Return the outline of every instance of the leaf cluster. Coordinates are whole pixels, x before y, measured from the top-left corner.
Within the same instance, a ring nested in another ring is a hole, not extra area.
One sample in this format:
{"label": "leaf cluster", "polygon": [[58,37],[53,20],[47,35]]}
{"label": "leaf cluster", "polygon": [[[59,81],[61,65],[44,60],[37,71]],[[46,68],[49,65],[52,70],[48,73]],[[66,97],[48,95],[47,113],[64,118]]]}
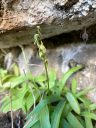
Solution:
{"label": "leaf cluster", "polygon": [[49,92],[48,92],[46,76],[45,74],[40,75],[35,77],[31,74],[29,73],[25,75],[20,75],[10,74],[5,70],[1,69],[0,72],[1,76],[0,83],[0,89],[1,93],[7,90],[8,94],[8,95],[3,98],[1,110],[6,113],[7,112],[11,110],[10,96],[9,94],[11,91],[12,99],[12,110],[16,110],[21,109],[26,113],[30,111],[30,107],[32,111],[30,112],[26,118],[26,122],[24,128],[39,128],[37,127],[46,128],[75,128],[86,128],[93,128],[94,120],[96,120],[96,115],[95,113],[96,105],[91,102],[91,101],[87,99],[86,95],[91,89],[92,88],[87,88],[78,92],[77,89],[77,82],[73,78],[72,83],[70,88],[69,88],[66,83],[70,76],[82,68],[82,66],[77,66],[79,67],[74,67],[64,74],[61,79],[57,79],[57,74],[54,70],[48,71],[49,81]]}
{"label": "leaf cluster", "polygon": [[83,67],[75,67],[71,69],[66,73],[63,76],[60,80],[57,80],[56,75],[57,74],[53,71],[49,72],[49,78],[50,92],[49,94],[45,94],[44,97],[29,114],[26,119],[27,120],[25,125],[24,128],[78,128],[92,128],[94,127],[94,123],[96,119],[95,108],[96,110],[96,105],[91,102],[86,96],[86,95],[91,89],[92,88],[87,88],[78,92],[77,89],[77,82],[73,78],[71,87],[69,89],[66,85],[66,82],[71,75]]}

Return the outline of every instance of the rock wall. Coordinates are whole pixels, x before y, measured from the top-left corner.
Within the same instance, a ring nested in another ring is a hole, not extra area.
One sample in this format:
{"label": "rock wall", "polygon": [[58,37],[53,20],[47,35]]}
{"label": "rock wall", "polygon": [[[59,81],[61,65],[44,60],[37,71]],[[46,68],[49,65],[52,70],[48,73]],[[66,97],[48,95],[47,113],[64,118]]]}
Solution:
{"label": "rock wall", "polygon": [[1,6],[0,13],[0,48],[3,48],[16,46],[19,44],[27,44],[32,43],[33,39],[33,35],[35,34],[36,30],[36,26],[39,25],[41,26],[42,39],[48,38],[50,37],[64,33],[68,33],[68,32],[76,30],[77,31],[81,29],[83,29],[83,27],[88,27],[92,25],[96,24],[96,0],[13,0],[1,0],[0,3],[0,8]]}

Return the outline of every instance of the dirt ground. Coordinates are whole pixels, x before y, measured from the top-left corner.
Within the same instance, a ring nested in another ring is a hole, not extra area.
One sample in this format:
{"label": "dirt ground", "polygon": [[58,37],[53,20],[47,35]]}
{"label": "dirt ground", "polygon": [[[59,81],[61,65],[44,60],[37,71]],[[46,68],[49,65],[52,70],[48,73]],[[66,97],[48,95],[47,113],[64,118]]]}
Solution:
{"label": "dirt ground", "polygon": [[11,123],[7,115],[5,114],[0,113],[0,128],[11,128]]}
{"label": "dirt ground", "polygon": [[[6,114],[0,113],[0,128],[11,128],[11,121],[10,114],[8,113]],[[13,120],[14,120],[14,128],[23,128],[24,122],[24,117],[23,119],[22,115],[18,116],[21,118],[19,118],[15,116]]]}

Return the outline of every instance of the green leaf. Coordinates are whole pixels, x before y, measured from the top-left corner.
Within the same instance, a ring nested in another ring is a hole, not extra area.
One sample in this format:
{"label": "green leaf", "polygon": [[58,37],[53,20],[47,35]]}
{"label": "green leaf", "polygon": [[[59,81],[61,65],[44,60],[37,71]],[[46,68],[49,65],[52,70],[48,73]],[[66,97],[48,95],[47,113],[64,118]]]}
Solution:
{"label": "green leaf", "polygon": [[86,127],[85,120],[79,115],[75,115],[78,120],[84,128]]}
{"label": "green leaf", "polygon": [[49,81],[50,88],[54,87],[55,86],[56,78],[56,71],[54,70],[50,70],[52,71],[48,71]]}
{"label": "green leaf", "polygon": [[[12,106],[13,110],[19,110],[17,109],[22,108],[24,111],[25,113],[25,109],[24,105],[25,107],[24,97],[25,95],[28,91],[29,90],[25,87],[27,87],[25,82],[25,85],[20,88],[17,88],[11,89],[12,97]],[[2,108],[1,106],[2,111],[6,112],[10,111],[10,96],[6,96],[3,100],[2,98]]]}
{"label": "green leaf", "polygon": [[75,67],[71,68],[68,72],[66,72],[59,82],[60,88],[61,93],[63,88],[64,87],[66,82],[71,75],[81,69],[82,69],[82,66],[77,66],[79,67]]}
{"label": "green leaf", "polygon": [[[4,103],[2,103],[1,111],[5,113],[11,110],[11,106],[10,97],[6,97],[4,101]],[[22,108],[22,97],[18,99],[15,99],[13,96],[12,101],[12,110],[14,110],[14,111],[19,109]]]}
{"label": "green leaf", "polygon": [[72,93],[68,92],[67,91],[66,97],[70,105],[74,111],[78,114],[80,114],[80,107],[78,102],[75,97],[74,97]]}
{"label": "green leaf", "polygon": [[61,128],[72,128],[72,126],[68,123],[69,122],[64,119],[62,119],[61,124]]}
{"label": "green leaf", "polygon": [[20,85],[24,82],[26,82],[27,84],[28,80],[33,81],[33,79],[32,75],[28,74],[25,75],[27,76],[20,75],[22,76],[14,76],[9,79],[8,80],[8,81],[3,84],[3,88],[6,89],[14,88],[15,87]]}
{"label": "green leaf", "polygon": [[78,101],[79,99],[81,103],[82,102],[84,105],[84,107],[88,108],[88,110],[91,103],[91,101],[85,96],[80,96],[82,97],[78,97]]}
{"label": "green leaf", "polygon": [[[29,110],[33,105],[34,103],[34,99],[32,93],[28,93],[26,97],[26,94],[23,100],[25,101],[26,109],[28,112]],[[32,92],[34,93],[35,101],[36,102],[39,97],[39,93],[36,91]]]}
{"label": "green leaf", "polygon": [[74,95],[77,91],[77,82],[74,78],[72,81],[72,92]]}
{"label": "green leaf", "polygon": [[51,128],[59,128],[60,121],[61,115],[63,111],[65,104],[64,100],[63,100],[61,101],[60,101],[54,109],[54,111],[52,115],[52,121],[50,122],[52,122],[51,126],[53,127]]}
{"label": "green leaf", "polygon": [[8,81],[9,82],[5,82],[3,85],[3,88],[8,89],[9,88],[13,88],[23,83],[25,80],[23,76],[19,76],[17,77],[16,75],[15,77],[11,77]]}
{"label": "green leaf", "polygon": [[68,113],[72,111],[72,108],[69,103],[66,103],[63,111],[63,117],[66,118],[66,117],[68,114]]}
{"label": "green leaf", "polygon": [[[39,121],[35,123],[31,128],[40,128],[40,122]],[[26,128],[25,126],[24,128]],[[27,126],[27,128],[28,128],[28,127]]]}
{"label": "green leaf", "polygon": [[42,82],[46,81],[46,77],[43,75],[38,76],[34,77],[34,81],[37,82]]}
{"label": "green leaf", "polygon": [[[21,87],[12,88],[11,91],[13,96],[17,98],[17,99],[22,97],[22,99],[25,95],[27,91],[28,93],[28,85],[25,83],[23,83]],[[18,93],[17,94],[17,92],[18,92]]]}
{"label": "green leaf", "polygon": [[67,119],[69,123],[72,127],[73,128],[84,128],[76,117],[77,116],[75,116],[70,112],[67,117]]}
{"label": "green leaf", "polygon": [[29,112],[31,113],[27,116],[27,120],[28,119],[34,114],[38,113],[39,115],[39,113],[42,109],[42,108],[48,104],[53,103],[51,102],[55,102],[61,99],[60,98],[60,97],[55,96],[53,95],[54,96],[49,96],[47,97],[38,104],[35,109],[34,108],[32,112]]}
{"label": "green leaf", "polygon": [[85,117],[86,128],[93,128],[93,125],[91,119],[87,117]]}
{"label": "green leaf", "polygon": [[0,77],[2,78],[6,76],[7,74],[7,70],[1,69],[0,67]]}
{"label": "green leaf", "polygon": [[[26,122],[23,128],[35,128],[36,127],[37,128],[38,124],[37,126],[39,119],[37,114],[33,116],[31,116],[31,119]],[[39,122],[39,126],[40,128],[40,124]]]}
{"label": "green leaf", "polygon": [[41,128],[51,128],[51,126],[49,116],[49,110],[47,105],[40,111],[39,116]]}
{"label": "green leaf", "polygon": [[87,88],[86,88],[82,90],[76,94],[76,97],[79,97],[87,94],[88,92],[93,90],[95,88],[89,87]]}
{"label": "green leaf", "polygon": [[2,78],[2,83],[4,83],[8,81],[8,80],[14,76],[15,75],[8,74]]}
{"label": "green leaf", "polygon": [[96,104],[90,104],[89,108],[92,112],[92,110],[96,110]]}
{"label": "green leaf", "polygon": [[81,116],[87,117],[91,119],[96,120],[96,114],[89,112],[83,112],[82,111]]}
{"label": "green leaf", "polygon": [[[16,102],[19,102],[19,99],[22,99],[20,101],[20,105],[16,106],[18,105],[15,106],[15,110],[19,109],[18,108],[18,106],[23,109],[24,112],[28,111],[30,108],[34,103],[33,97],[31,92],[29,91],[28,86],[28,84],[27,86],[25,82],[24,85],[23,83],[21,87],[18,87],[11,89],[12,97],[13,97],[12,100],[13,107],[15,103],[16,105],[15,101]],[[7,97],[5,97],[2,101],[2,107],[4,110],[7,106],[7,112],[9,108],[10,111],[10,99],[8,95]],[[35,99],[36,101],[39,96],[39,93],[38,92],[34,90],[34,92],[33,90]]]}

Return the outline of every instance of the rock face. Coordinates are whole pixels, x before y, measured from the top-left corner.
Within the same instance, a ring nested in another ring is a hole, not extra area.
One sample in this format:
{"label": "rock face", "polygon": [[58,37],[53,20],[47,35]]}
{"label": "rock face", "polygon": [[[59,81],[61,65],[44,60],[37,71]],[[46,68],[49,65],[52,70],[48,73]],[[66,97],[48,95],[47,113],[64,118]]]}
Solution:
{"label": "rock face", "polygon": [[0,3],[1,10],[0,11],[0,48],[5,48],[9,47],[16,46],[19,44],[28,44],[32,42],[33,35],[35,34],[36,30],[36,26],[39,25],[41,26],[42,39],[48,38],[53,36],[58,35],[62,33],[68,33],[68,32],[76,30],[76,31],[81,29],[84,27],[88,27],[92,25],[96,24],[96,0],[1,0]]}

